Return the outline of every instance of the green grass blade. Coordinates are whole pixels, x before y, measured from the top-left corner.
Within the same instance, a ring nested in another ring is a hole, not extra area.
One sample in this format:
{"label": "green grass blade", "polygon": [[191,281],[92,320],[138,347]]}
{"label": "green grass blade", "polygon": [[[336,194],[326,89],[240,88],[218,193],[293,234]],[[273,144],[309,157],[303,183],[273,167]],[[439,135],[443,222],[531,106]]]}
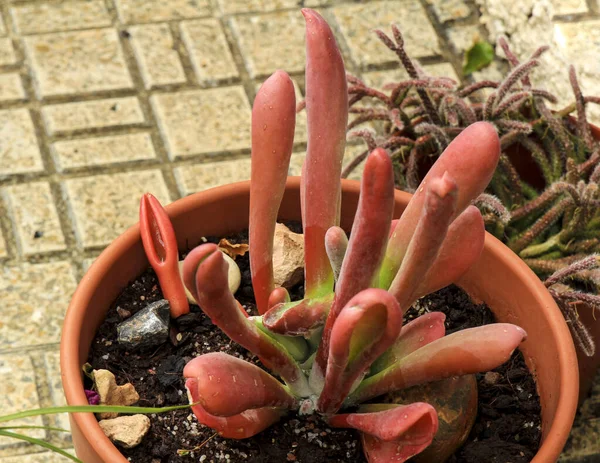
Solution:
{"label": "green grass blade", "polygon": [[70,433],[72,431],[65,429],[56,427],[44,426],[22,425],[19,425],[15,426],[4,426],[0,427],[0,430],[4,430],[25,429],[44,429],[44,430],[60,432],[66,433]]}
{"label": "green grass blade", "polygon": [[129,414],[153,414],[164,413],[176,410],[189,409],[193,404],[185,405],[157,408],[151,407],[118,406],[102,405],[61,406],[59,407],[51,407],[28,410],[4,416],[0,416],[0,423],[33,416],[49,415],[61,413],[82,413],[89,412],[94,413],[109,412]]}
{"label": "green grass blade", "polygon": [[0,432],[0,436],[3,436],[16,439],[25,441],[34,445],[40,446],[44,448],[48,449],[69,459],[77,463],[84,463],[76,457],[61,449],[45,441],[39,439],[8,431],[2,429]]}

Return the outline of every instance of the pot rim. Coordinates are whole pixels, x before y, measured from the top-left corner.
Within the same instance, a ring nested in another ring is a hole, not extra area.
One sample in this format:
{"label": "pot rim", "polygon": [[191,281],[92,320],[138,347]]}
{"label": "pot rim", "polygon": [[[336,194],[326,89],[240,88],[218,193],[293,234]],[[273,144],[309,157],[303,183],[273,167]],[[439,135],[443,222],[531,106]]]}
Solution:
{"label": "pot rim", "polygon": [[[559,309],[541,281],[523,261],[500,241],[486,232],[485,247],[490,254],[506,263],[514,273],[518,275],[536,296],[541,312],[549,321],[551,333],[558,341],[558,371],[572,371],[571,375],[557,375],[562,384],[553,422],[532,462],[543,463],[554,461],[560,454],[568,436],[576,413],[578,396],[578,375],[576,354],[570,332]],[[67,310],[63,326],[60,347],[60,358],[61,378],[68,405],[88,405],[84,391],[79,353],[82,326],[85,322],[85,313],[79,307],[85,307],[92,296],[95,288],[106,276],[108,264],[140,240],[139,224],[135,224],[113,241],[100,255],[90,267],[78,285]],[[69,414],[78,430],[100,456],[111,462],[128,462],[100,428],[92,412]],[[193,194],[165,206],[170,217],[177,217],[198,203],[212,203],[225,196],[245,194],[249,191],[250,181],[246,181],[221,186]],[[343,179],[341,191],[356,194],[360,191],[360,182]],[[286,190],[298,190],[300,186],[300,177],[288,177]],[[411,195],[395,189],[395,198],[407,200]]]}

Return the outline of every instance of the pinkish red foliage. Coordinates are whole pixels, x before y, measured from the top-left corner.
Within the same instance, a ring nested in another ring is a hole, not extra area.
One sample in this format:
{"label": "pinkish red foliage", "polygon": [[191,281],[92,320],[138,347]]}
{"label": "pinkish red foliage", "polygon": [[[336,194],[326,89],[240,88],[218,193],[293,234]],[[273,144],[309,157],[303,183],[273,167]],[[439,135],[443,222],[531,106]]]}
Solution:
{"label": "pinkish red foliage", "polygon": [[273,278],[273,237],[280,203],[283,196],[293,144],[296,106],[294,88],[290,78],[284,71],[277,71],[264,82],[257,94],[254,102],[252,116],[252,170],[249,227],[249,243],[253,250],[249,257],[252,274],[252,281],[257,307],[260,315],[267,310],[269,297],[274,287]]}
{"label": "pinkish red foliage", "polygon": [[140,232],[145,252],[150,264],[156,273],[164,296],[169,302],[171,317],[176,318],[189,312],[189,306],[179,271],[179,256],[176,236],[168,215],[158,200],[149,193],[145,193],[140,202]]}
{"label": "pinkish red foliage", "polygon": [[[485,371],[504,363],[527,335],[521,328],[508,324],[494,324],[445,335],[443,313],[428,313],[402,327],[403,313],[416,299],[459,279],[480,256],[484,240],[483,220],[478,209],[470,205],[488,184],[499,159],[499,140],[491,124],[475,123],[454,139],[429,172],[398,221],[391,221],[394,202],[392,166],[388,153],[381,147],[372,151],[366,159],[358,207],[349,241],[338,226],[340,206],[340,175],[348,113],[346,78],[342,58],[330,28],[320,14],[305,8],[307,40],[306,105],[308,120],[308,151],[301,182],[301,202],[305,244],[305,299],[292,302],[286,289],[274,287],[272,261],[274,228],[284,188],[293,140],[295,99],[290,78],[279,70],[262,86],[254,104],[250,220],[250,255],[253,283],[260,315],[248,317],[228,288],[227,265],[216,245],[204,244],[191,251],[185,259],[183,280],[201,308],[226,335],[256,355],[279,379],[250,363],[222,353],[207,354],[190,361],[183,373],[197,419],[226,437],[247,438],[265,429],[291,409],[306,413],[320,412],[332,426],[353,428],[361,432],[365,455],[372,462],[402,462],[430,445],[439,425],[434,407],[423,402],[405,405],[375,404],[360,407],[357,413],[337,414],[340,410],[400,389],[453,376]],[[164,249],[176,251],[176,244]]]}

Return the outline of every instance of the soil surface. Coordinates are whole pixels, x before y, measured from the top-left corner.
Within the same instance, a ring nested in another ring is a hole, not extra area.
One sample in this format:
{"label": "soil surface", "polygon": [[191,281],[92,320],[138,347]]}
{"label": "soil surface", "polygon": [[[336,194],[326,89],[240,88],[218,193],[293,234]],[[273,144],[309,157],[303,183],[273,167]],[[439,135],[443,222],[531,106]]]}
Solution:
{"label": "soil surface", "polygon": [[[365,462],[358,434],[353,431],[331,428],[317,416],[301,417],[292,413],[273,426],[252,438],[239,441],[221,438],[211,429],[199,424],[189,409],[163,414],[151,415],[151,428],[140,446],[133,449],[121,449],[124,456],[134,463],[231,462],[276,463],[291,461],[310,463]],[[225,352],[260,365],[257,358],[232,342],[216,328],[197,306],[192,306],[190,313],[172,322],[170,341],[155,349],[130,352],[117,343],[116,325],[149,304],[163,297],[153,269],[149,269],[125,289],[111,307],[93,342],[88,361],[95,369],[108,369],[116,375],[118,384],[132,382],[141,397],[139,406],[158,406],[188,404],[182,373],[184,365],[194,357],[209,352]],[[478,374],[479,410],[476,422],[466,444],[449,460],[453,463],[514,463],[531,461],[539,445],[541,435],[540,404],[533,379],[526,367],[521,354],[517,350],[509,362],[495,370],[496,374]],[[475,305],[459,287],[451,286],[421,299],[416,306],[407,312],[406,318],[411,319],[426,311],[443,311],[447,316],[446,323],[447,333],[494,322],[493,313],[484,305]],[[236,260],[242,272],[242,284],[235,297],[253,314],[254,302],[250,279],[248,254]],[[294,301],[302,297],[303,288],[300,284],[290,292]],[[248,241],[245,233],[227,238],[232,243]],[[297,232],[299,226],[288,225]]]}

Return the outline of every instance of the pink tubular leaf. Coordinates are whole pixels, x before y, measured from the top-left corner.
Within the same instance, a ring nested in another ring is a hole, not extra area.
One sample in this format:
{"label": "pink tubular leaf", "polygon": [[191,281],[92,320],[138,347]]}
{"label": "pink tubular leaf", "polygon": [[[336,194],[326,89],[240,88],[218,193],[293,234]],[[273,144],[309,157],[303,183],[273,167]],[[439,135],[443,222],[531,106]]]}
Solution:
{"label": "pink tubular leaf", "polygon": [[[447,171],[456,182],[459,190],[455,215],[459,214],[485,189],[493,174],[499,159],[500,147],[498,136],[493,126],[485,122],[478,122],[471,125],[461,132],[450,144],[428,172],[421,185],[425,186],[435,178],[439,178]],[[419,187],[400,219],[388,243],[386,253],[380,274],[380,287],[388,288],[401,265],[409,243],[415,231],[425,199],[423,188]]]}
{"label": "pink tubular leaf", "polygon": [[140,219],[140,233],[146,255],[159,280],[160,286],[165,298],[169,301],[171,317],[176,318],[189,312],[189,305],[179,271],[179,257],[177,243],[174,230],[168,215],[158,200],[151,193],[146,193],[141,198],[139,215]]}
{"label": "pink tubular leaf", "polygon": [[380,147],[370,153],[366,161],[362,178],[360,196],[350,238],[336,286],[334,303],[328,316],[313,368],[313,377],[322,377],[326,367],[329,350],[329,339],[337,316],[350,299],[363,290],[370,287],[379,269],[388,237],[388,231],[393,212],[394,190],[393,169],[391,160],[387,152]]}
{"label": "pink tubular leaf", "polygon": [[[222,437],[236,439],[243,439],[251,437],[261,432],[279,420],[286,412],[285,410],[269,407],[244,411],[242,413],[228,417],[215,416],[210,414],[198,404],[191,406],[192,411],[200,423],[213,429]],[[191,398],[191,403],[197,402],[197,393],[187,390]]]}
{"label": "pink tubular leaf", "polygon": [[329,295],[318,299],[305,299],[301,301],[289,302],[276,305],[270,308],[263,316],[263,324],[273,333],[290,336],[303,336],[308,337],[316,329],[324,325],[328,313],[331,307],[333,299],[333,295]]}
{"label": "pink tubular leaf", "polygon": [[324,19],[315,11],[304,8],[302,12],[306,21],[306,106],[308,126],[308,139],[306,160],[303,168],[302,195],[305,250],[305,263],[306,297],[313,298],[323,296],[333,290],[333,275],[325,249],[324,241],[325,233],[330,227],[338,224],[341,195],[340,177],[346,137],[346,128],[348,117],[348,101],[346,76],[343,60],[332,31]]}
{"label": "pink tubular leaf", "polygon": [[344,258],[348,245],[348,239],[344,230],[337,226],[335,226],[328,229],[325,236],[325,247],[333,272],[335,281],[337,282],[340,273]]}
{"label": "pink tubular leaf", "polygon": [[233,416],[250,409],[267,407],[286,408],[297,408],[297,400],[279,381],[257,366],[245,361],[224,353],[208,353],[195,358],[185,366],[183,373],[186,380],[186,389],[197,393],[198,402],[209,413],[216,416]]}
{"label": "pink tubular leaf", "polygon": [[[221,252],[214,249],[214,245],[204,244],[193,250],[186,258],[184,262],[184,281],[197,300],[201,308],[222,331],[234,341],[258,356],[265,366],[280,376],[293,391],[296,395],[303,396],[309,393],[308,383],[304,374],[292,356],[282,345],[262,331],[249,319],[242,313],[228,286],[227,264]],[[194,281],[193,292],[189,285],[191,281]]]}
{"label": "pink tubular leaf", "polygon": [[388,463],[395,462],[400,463],[419,453],[430,445],[438,429],[438,418],[435,409],[427,403],[418,402],[409,405],[377,404],[361,407],[358,412],[365,410],[365,413],[356,413],[332,416],[329,420],[329,424],[335,427],[353,428],[360,431],[365,455],[369,463]]}
{"label": "pink tubular leaf", "polygon": [[[186,257],[184,261],[182,275],[183,273],[183,282],[194,298],[198,303],[198,298],[196,286],[196,271],[199,264],[202,261],[213,253],[217,251],[221,252],[216,244],[211,243],[207,243],[193,249]],[[241,314],[248,319],[248,314],[237,300],[236,302]]]}
{"label": "pink tubular leaf", "polygon": [[295,91],[290,77],[284,71],[277,71],[265,81],[256,95],[252,112],[252,135],[250,211],[249,226],[250,262],[254,292],[259,313],[264,313],[267,309],[269,295],[273,289],[273,239],[278,211],[283,196],[293,144],[295,124]]}
{"label": "pink tubular leaf", "polygon": [[469,206],[452,222],[435,260],[427,271],[423,280],[419,285],[415,298],[417,299],[440,289],[458,280],[479,258],[483,250],[485,238],[485,225],[480,212],[475,206]]}
{"label": "pink tubular leaf", "polygon": [[286,303],[290,302],[290,296],[288,292],[285,288],[281,287],[276,287],[271,293],[268,300],[268,307],[269,309],[279,304]]}
{"label": "pink tubular leaf", "polygon": [[456,207],[458,188],[454,180],[446,171],[441,178],[434,178],[425,187],[425,197],[421,215],[399,270],[391,284],[389,291],[395,297],[403,311],[407,310],[417,298],[419,286],[435,260],[446,236],[448,228]]}
{"label": "pink tubular leaf", "polygon": [[441,312],[431,312],[420,316],[403,326],[395,343],[382,355],[372,364],[370,375],[375,374],[391,366],[403,358],[429,343],[441,338],[445,335],[445,326],[444,324],[446,316]]}
{"label": "pink tubular leaf", "polygon": [[331,414],[338,410],[354,384],[377,357],[384,353],[396,340],[400,331],[402,323],[402,314],[397,303],[391,295],[386,291],[374,288],[369,288],[361,292],[351,299],[343,309],[335,321],[331,334],[329,352],[324,383],[317,406],[318,410],[325,414]]}
{"label": "pink tubular leaf", "polygon": [[498,323],[459,331],[432,342],[415,351],[388,368],[364,380],[348,398],[347,405],[359,403],[380,395],[427,382],[440,380],[450,377],[487,371],[497,367],[509,359],[512,353],[526,337],[525,330],[512,324]]}

